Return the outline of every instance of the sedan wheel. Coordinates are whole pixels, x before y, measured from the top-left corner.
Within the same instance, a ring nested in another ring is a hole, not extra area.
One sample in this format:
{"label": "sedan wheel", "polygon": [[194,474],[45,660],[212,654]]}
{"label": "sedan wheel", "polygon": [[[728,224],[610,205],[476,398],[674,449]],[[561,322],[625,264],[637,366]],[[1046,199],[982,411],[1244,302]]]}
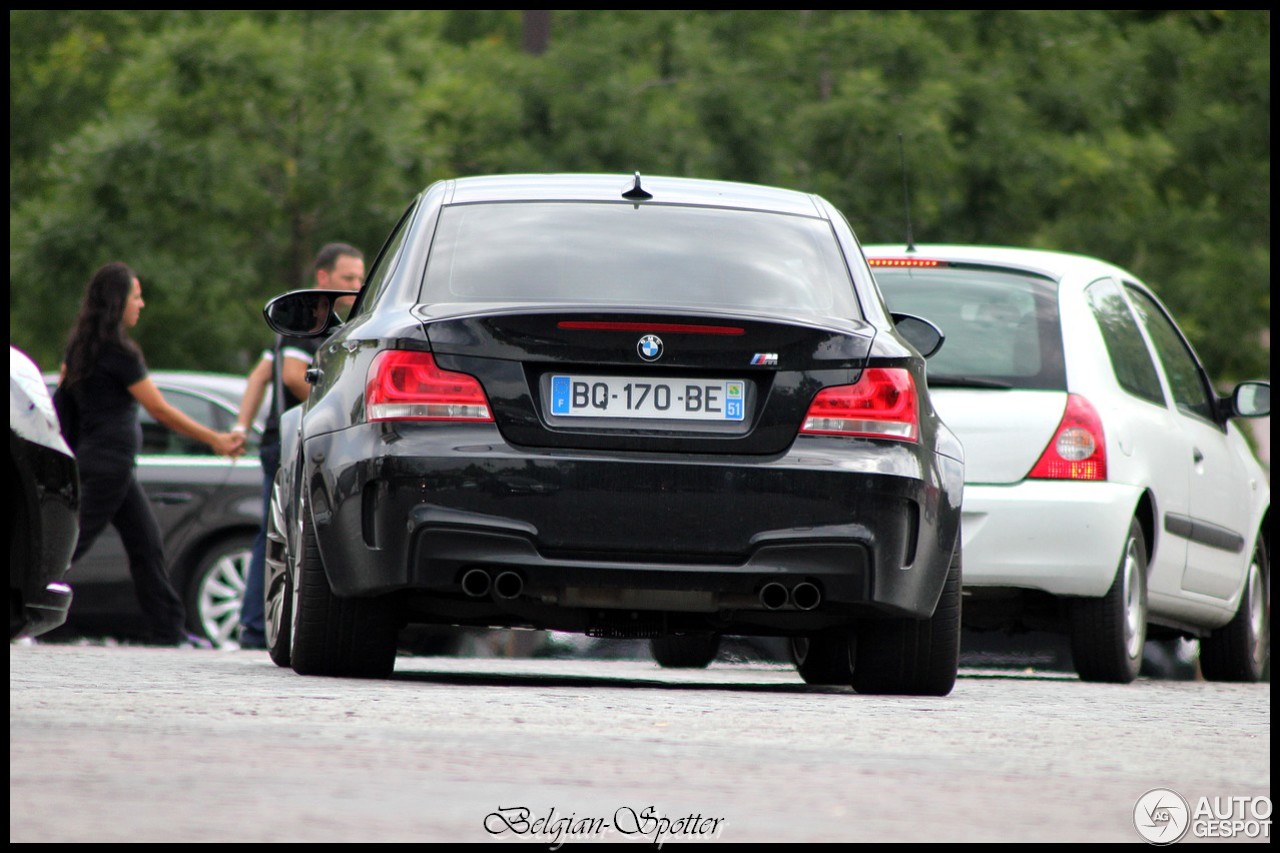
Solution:
{"label": "sedan wheel", "polygon": [[1269,658],[1269,565],[1265,545],[1259,536],[1236,614],[1227,625],[1215,631],[1201,641],[1201,670],[1206,679],[1214,681],[1255,682],[1261,680]]}
{"label": "sedan wheel", "polygon": [[1145,539],[1140,523],[1133,519],[1114,581],[1106,595],[1099,599],[1078,599],[1071,604],[1071,640],[1075,667],[1082,681],[1129,683],[1136,678],[1141,666],[1146,633],[1147,611],[1146,573],[1147,565]]}
{"label": "sedan wheel", "polygon": [[219,648],[232,642],[239,626],[246,579],[252,552],[253,536],[238,535],[223,540],[205,553],[189,583],[187,605],[191,627]]}

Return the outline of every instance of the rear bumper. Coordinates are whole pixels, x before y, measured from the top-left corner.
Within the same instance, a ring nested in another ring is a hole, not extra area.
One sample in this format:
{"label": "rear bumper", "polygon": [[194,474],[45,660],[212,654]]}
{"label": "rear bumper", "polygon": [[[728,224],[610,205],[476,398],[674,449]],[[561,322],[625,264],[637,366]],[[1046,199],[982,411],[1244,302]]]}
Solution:
{"label": "rear bumper", "polygon": [[[962,466],[909,444],[804,437],[783,455],[765,458],[522,450],[509,446],[493,426],[384,427],[375,423],[312,438],[305,443],[305,493],[331,584],[339,595],[354,596],[406,592],[419,614],[465,624],[524,624],[590,631],[593,619],[609,622],[620,613],[661,614],[667,625],[784,632],[838,624],[864,614],[930,616],[948,568],[959,517]],[[472,571],[470,595],[462,581]]]}
{"label": "rear bumper", "polygon": [[965,587],[1003,587],[1037,590],[1061,596],[1102,597],[1113,583],[1141,489],[1117,483],[1046,481],[1026,481],[1008,486],[966,485],[963,513],[964,583]]}

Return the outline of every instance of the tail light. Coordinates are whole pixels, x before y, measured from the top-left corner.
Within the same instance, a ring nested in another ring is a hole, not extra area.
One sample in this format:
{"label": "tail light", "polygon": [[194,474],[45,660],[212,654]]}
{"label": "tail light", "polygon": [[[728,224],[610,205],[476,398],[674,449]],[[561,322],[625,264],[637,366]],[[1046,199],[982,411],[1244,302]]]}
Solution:
{"label": "tail light", "polygon": [[876,437],[916,442],[919,434],[919,410],[915,385],[911,372],[901,368],[868,368],[856,384],[824,388],[814,397],[799,432],[809,434]]}
{"label": "tail light", "polygon": [[1056,433],[1027,477],[1031,479],[1080,480],[1105,481],[1107,477],[1107,466],[1105,438],[1101,420],[1093,406],[1082,396],[1072,394],[1068,396],[1066,408]]}
{"label": "tail light", "polygon": [[378,354],[370,366],[366,388],[366,416],[369,421],[406,420],[490,422],[494,420],[484,391],[477,379],[467,374],[441,370],[430,352],[387,350]]}

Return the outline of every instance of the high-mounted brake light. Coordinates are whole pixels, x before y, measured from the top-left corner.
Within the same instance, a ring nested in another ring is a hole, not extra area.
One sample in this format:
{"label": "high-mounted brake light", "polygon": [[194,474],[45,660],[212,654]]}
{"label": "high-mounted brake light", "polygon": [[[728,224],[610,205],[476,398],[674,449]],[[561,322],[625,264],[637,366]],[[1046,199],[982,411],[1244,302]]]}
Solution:
{"label": "high-mounted brake light", "polygon": [[868,368],[856,384],[828,387],[819,392],[812,401],[800,431],[806,434],[874,437],[916,442],[919,434],[919,408],[914,380],[910,372],[901,368]]}
{"label": "high-mounted brake light", "polygon": [[1027,479],[1047,479],[1105,481],[1107,477],[1107,465],[1105,437],[1101,420],[1093,406],[1082,396],[1070,394],[1060,423],[1054,436],[1029,474]]}
{"label": "high-mounted brake light", "polygon": [[561,321],[557,324],[559,329],[662,333],[739,336],[745,334],[745,329],[740,327],[675,323],[647,323],[608,321]]}
{"label": "high-mounted brake light", "polygon": [[466,374],[440,370],[431,353],[414,351],[388,350],[378,354],[370,365],[366,387],[366,416],[369,421],[405,420],[490,422],[494,420],[483,388],[475,377]]}
{"label": "high-mounted brake light", "polygon": [[870,258],[867,263],[873,267],[937,267],[943,264],[941,261],[936,260],[912,258]]}

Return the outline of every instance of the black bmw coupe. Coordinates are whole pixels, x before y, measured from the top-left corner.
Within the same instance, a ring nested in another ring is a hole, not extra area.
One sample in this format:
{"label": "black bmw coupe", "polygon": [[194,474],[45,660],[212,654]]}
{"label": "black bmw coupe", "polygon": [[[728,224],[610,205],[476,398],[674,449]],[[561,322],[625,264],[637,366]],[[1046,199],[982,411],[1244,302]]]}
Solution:
{"label": "black bmw coupe", "polygon": [[310,400],[287,416],[268,547],[268,637],[273,660],[304,674],[386,677],[394,668],[397,629],[407,622],[537,628],[692,644],[725,634],[788,637],[799,672],[808,683],[852,685],[858,692],[945,695],[954,687],[959,641],[962,450],[929,403],[924,360],[943,343],[940,331],[920,317],[890,316],[849,224],[828,202],[814,195],[754,185],[645,176],[529,175],[460,179],[433,184],[411,204],[377,258],[348,319],[339,322],[332,291],[294,291],[267,305],[267,321],[281,334],[326,337],[314,365]]}

